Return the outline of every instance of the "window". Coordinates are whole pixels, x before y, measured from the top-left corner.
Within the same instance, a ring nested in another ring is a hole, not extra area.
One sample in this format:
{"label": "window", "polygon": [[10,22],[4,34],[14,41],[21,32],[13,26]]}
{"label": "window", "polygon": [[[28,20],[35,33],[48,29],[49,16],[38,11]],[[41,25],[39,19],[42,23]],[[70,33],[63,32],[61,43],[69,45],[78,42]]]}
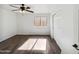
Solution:
{"label": "window", "polygon": [[34,22],[34,26],[47,26],[47,21],[46,16],[35,16]]}

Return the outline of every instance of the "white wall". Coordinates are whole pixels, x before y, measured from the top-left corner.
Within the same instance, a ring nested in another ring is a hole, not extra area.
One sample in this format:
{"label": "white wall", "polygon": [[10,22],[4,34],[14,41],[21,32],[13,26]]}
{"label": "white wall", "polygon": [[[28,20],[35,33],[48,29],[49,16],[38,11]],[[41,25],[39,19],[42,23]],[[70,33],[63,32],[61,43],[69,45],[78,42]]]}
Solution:
{"label": "white wall", "polygon": [[[51,15],[47,14],[24,14],[26,15],[17,14],[17,21],[18,25],[17,23],[18,27],[17,25],[18,31],[17,29],[18,32],[17,33],[21,35],[49,35],[50,34],[49,30],[50,32],[50,21],[49,16]],[[41,27],[34,26],[34,17],[37,16],[46,16],[47,18],[47,22],[48,22],[47,26]]]}
{"label": "white wall", "polygon": [[[76,40],[74,39],[76,32],[74,35],[74,19],[73,18],[74,14],[73,16],[74,12],[73,13],[74,6],[72,5],[52,5],[52,6],[51,10],[56,9],[56,12],[58,9],[58,11],[55,16],[54,19],[54,37],[57,43],[60,47],[62,51],[62,53],[63,53],[67,54],[65,53],[69,54],[68,53],[72,54],[73,53],[77,53],[77,51],[75,50],[76,49],[71,46],[75,43],[74,41]],[[75,29],[76,29],[76,28],[75,27]]]}
{"label": "white wall", "polygon": [[[76,43],[78,46],[79,49],[79,4],[75,4],[77,5],[74,5],[74,18],[73,16],[74,22],[74,37],[75,35],[74,40],[75,38],[74,43]],[[78,52],[79,52],[79,51],[78,50]]]}
{"label": "white wall", "polygon": [[2,33],[2,17],[1,16],[2,12],[0,8],[0,41],[1,39],[2,35],[1,37]]}
{"label": "white wall", "polygon": [[78,24],[79,26],[78,22],[79,23],[78,19],[79,21],[79,5],[75,4],[77,5],[74,5],[74,16],[73,14],[74,18],[73,16],[74,22],[73,21],[74,25],[74,43],[78,44],[79,45],[78,32],[79,32],[78,28],[79,30]]}
{"label": "white wall", "polygon": [[16,35],[16,14],[15,14],[8,10],[2,9],[1,8],[0,15],[0,32],[1,30],[0,34],[1,32],[0,37],[0,42],[15,35]]}

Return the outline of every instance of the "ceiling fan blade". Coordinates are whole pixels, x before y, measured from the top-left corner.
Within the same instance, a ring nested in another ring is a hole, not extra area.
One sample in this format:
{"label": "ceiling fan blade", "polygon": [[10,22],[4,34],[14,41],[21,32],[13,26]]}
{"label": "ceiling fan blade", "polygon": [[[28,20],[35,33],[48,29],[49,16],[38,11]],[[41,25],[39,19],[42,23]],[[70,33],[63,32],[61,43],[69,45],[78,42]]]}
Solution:
{"label": "ceiling fan blade", "polygon": [[11,10],[14,11],[19,11],[17,10]]}
{"label": "ceiling fan blade", "polygon": [[34,11],[26,10],[27,11],[33,13],[34,13]]}
{"label": "ceiling fan blade", "polygon": [[30,7],[26,7],[26,9],[30,9]]}
{"label": "ceiling fan blade", "polygon": [[19,8],[19,7],[11,5],[10,6],[15,8]]}

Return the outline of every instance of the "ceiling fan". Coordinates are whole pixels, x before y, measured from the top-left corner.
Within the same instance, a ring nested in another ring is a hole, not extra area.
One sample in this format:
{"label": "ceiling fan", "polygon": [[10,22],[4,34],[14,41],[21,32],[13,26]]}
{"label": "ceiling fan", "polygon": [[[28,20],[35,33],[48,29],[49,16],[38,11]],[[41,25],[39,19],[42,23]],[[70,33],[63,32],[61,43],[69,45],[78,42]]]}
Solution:
{"label": "ceiling fan", "polygon": [[23,12],[27,11],[28,12],[33,13],[35,12],[30,10],[31,8],[31,7],[24,5],[26,4],[22,4],[18,7],[13,5],[9,5],[12,7],[17,8],[16,10],[11,10],[14,11],[18,11]]}

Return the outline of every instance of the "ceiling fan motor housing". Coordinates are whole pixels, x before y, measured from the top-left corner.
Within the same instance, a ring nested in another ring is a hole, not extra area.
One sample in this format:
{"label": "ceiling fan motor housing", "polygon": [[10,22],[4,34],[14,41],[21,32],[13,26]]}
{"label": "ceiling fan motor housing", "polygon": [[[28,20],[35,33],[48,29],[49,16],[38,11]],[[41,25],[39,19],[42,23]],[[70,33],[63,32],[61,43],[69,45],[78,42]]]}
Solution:
{"label": "ceiling fan motor housing", "polygon": [[25,9],[25,7],[20,7],[20,8],[23,12]]}

